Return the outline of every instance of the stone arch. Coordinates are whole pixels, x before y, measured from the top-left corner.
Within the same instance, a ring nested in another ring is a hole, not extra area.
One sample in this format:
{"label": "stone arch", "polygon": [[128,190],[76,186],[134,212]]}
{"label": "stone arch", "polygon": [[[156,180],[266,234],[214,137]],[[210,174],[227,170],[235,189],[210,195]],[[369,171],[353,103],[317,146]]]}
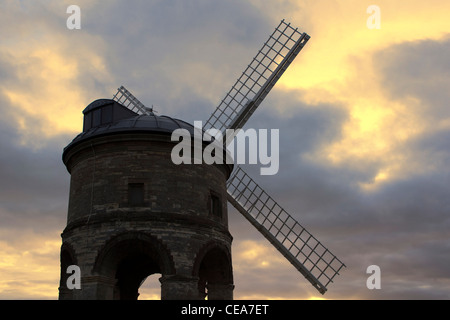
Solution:
{"label": "stone arch", "polygon": [[225,299],[230,300],[234,298],[232,293],[234,288],[231,255],[230,249],[223,245],[214,242],[210,242],[200,249],[195,260],[193,271],[193,276],[198,277],[199,280],[198,287],[200,297],[208,297],[209,300],[218,300]]}
{"label": "stone arch", "polygon": [[59,291],[59,299],[64,300],[69,300],[73,299],[73,295],[74,291],[67,288],[67,281],[69,276],[70,276],[67,272],[68,267],[71,265],[78,265],[76,257],[75,251],[71,245],[67,243],[63,243],[61,247],[60,256],[60,263],[61,269]]}
{"label": "stone arch", "polygon": [[173,275],[175,271],[173,259],[168,249],[163,245],[159,239],[143,232],[127,232],[118,235],[110,239],[100,250],[93,267],[93,273],[101,277],[114,284],[114,286],[108,289],[114,291],[106,294],[114,299],[131,300],[137,299],[138,295],[138,289],[148,276],[158,272],[164,275]]}

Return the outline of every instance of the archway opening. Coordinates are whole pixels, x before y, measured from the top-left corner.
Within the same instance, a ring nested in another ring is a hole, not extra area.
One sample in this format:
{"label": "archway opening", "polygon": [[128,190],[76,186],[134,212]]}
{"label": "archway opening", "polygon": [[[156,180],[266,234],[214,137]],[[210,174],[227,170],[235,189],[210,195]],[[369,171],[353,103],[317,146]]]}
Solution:
{"label": "archway opening", "polygon": [[233,284],[232,269],[231,262],[227,254],[222,249],[215,247],[208,251],[203,258],[198,271],[199,281],[198,287],[200,296],[206,299],[211,300],[230,299],[232,296]]}
{"label": "archway opening", "polygon": [[[111,239],[100,252],[95,263],[94,272],[101,276],[104,284],[99,284],[100,297],[105,297],[106,299],[129,300],[137,300],[142,292],[146,289],[142,286],[148,278],[152,279],[154,278],[159,279],[161,275],[174,274],[173,262],[170,254],[158,239],[146,234],[137,232],[129,232],[117,236]],[[112,286],[105,282],[106,279],[110,279]],[[159,284],[159,296],[161,296],[161,287]]]}
{"label": "archway opening", "polygon": [[142,253],[132,253],[119,262],[116,274],[118,294],[118,299],[123,300],[137,300],[139,296],[139,289],[141,285],[146,279],[149,276],[155,273],[161,273],[159,266],[150,256]]}
{"label": "archway opening", "polygon": [[163,276],[159,273],[154,273],[156,274],[149,275],[142,283],[139,288],[139,293],[138,300],[160,300],[161,298],[161,284],[159,279]]}

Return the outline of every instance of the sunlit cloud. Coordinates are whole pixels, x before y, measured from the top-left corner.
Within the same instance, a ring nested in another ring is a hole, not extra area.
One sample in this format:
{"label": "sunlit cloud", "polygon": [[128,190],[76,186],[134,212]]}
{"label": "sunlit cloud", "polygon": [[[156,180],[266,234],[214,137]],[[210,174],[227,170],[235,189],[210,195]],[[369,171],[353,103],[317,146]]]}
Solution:
{"label": "sunlit cloud", "polygon": [[[102,41],[95,36],[86,34],[82,37],[72,33],[60,22],[65,22],[65,7],[55,3],[49,4],[46,8],[34,6],[30,3],[25,3],[20,7],[17,2],[11,1],[7,3],[8,10],[2,10],[0,18],[5,21],[3,30],[7,36],[0,41],[0,63],[8,73],[9,77],[0,82],[0,92],[9,103],[10,107],[8,114],[17,124],[22,136],[21,144],[38,147],[44,143],[46,139],[68,133],[75,134],[81,130],[82,118],[80,107],[90,102],[89,92],[96,90],[91,86],[101,78],[108,85],[107,81],[110,77],[103,58],[99,53],[103,50]],[[16,28],[17,24],[10,21],[12,16],[21,21],[20,27]],[[90,48],[95,44],[95,51]]]}
{"label": "sunlit cloud", "polygon": [[[312,107],[317,104],[330,103],[340,106],[348,111],[349,117],[342,127],[342,136],[314,153],[303,155],[313,161],[325,161],[327,165],[349,165],[363,166],[368,161],[379,161],[379,169],[370,181],[361,181],[360,185],[362,189],[367,190],[377,187],[384,182],[403,177],[421,168],[410,167],[411,163],[401,146],[437,124],[428,122],[412,110],[417,109],[421,101],[411,96],[395,100],[388,94],[380,76],[379,62],[374,59],[375,54],[395,44],[430,39],[439,40],[444,39],[450,27],[450,21],[444,17],[450,8],[450,4],[439,1],[431,1],[435,4],[406,1],[377,1],[381,11],[381,29],[373,30],[367,28],[366,21],[369,15],[365,12],[370,3],[366,1],[307,1],[297,5],[298,11],[294,15],[298,21],[307,21],[306,26],[312,29],[307,31],[312,37],[295,63],[280,81],[279,88],[289,94],[294,90],[299,90],[298,98]],[[444,119],[437,125],[445,128],[448,124],[448,119]]]}
{"label": "sunlit cloud", "polygon": [[[34,134],[40,134],[47,138],[66,133],[75,133],[80,132],[82,121],[82,115],[79,107],[86,104],[85,90],[79,82],[80,71],[79,58],[66,52],[67,48],[62,48],[57,45],[51,46],[47,43],[43,45],[31,46],[14,55],[3,55],[4,59],[17,76],[16,81],[3,87],[1,91],[9,101],[12,108],[10,112],[19,124],[20,130],[25,136],[29,130]],[[90,73],[104,74],[105,70],[100,57],[87,52],[84,58],[90,61]],[[40,121],[38,126],[32,123],[33,119]]]}
{"label": "sunlit cloud", "polygon": [[270,247],[255,241],[242,241],[235,250],[238,260],[239,258],[239,263],[250,265],[254,268],[257,269],[275,268],[281,264],[285,262],[282,257],[275,250],[275,255],[273,250],[274,249]]}
{"label": "sunlit cloud", "polygon": [[[4,239],[0,239],[0,274],[2,274],[0,281],[0,298],[5,299],[56,299],[58,294],[59,278],[59,265],[55,263],[59,257],[60,242],[57,237],[48,238],[48,235],[38,235],[29,230],[23,230],[21,234],[15,233],[16,243],[9,243]],[[9,233],[5,230],[1,230],[2,238]]]}

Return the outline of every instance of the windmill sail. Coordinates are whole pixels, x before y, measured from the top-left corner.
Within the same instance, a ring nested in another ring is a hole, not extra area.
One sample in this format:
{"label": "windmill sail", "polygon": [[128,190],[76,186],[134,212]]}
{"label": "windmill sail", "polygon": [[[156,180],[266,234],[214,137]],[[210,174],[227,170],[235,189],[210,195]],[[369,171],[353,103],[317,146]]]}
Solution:
{"label": "windmill sail", "polygon": [[237,129],[242,128],[245,123],[267,95],[310,38],[306,33],[301,33],[283,20],[281,22],[245,70],[205,124],[203,129],[205,130],[213,128],[219,130],[223,133],[225,129]]}
{"label": "windmill sail", "polygon": [[[281,252],[285,258],[293,264],[320,293],[324,294],[334,278],[345,265],[283,209],[259,186],[239,167],[235,165],[235,170],[227,184],[229,202]],[[283,20],[278,26],[246,69],[204,125],[203,130],[216,129],[223,133],[225,145],[232,141],[232,137],[242,128],[310,38],[306,33],[301,33]]]}
{"label": "windmill sail", "polygon": [[320,293],[325,294],[328,285],[345,265],[292,217],[239,167],[238,167],[229,180],[227,184],[229,202],[259,231],[269,240],[287,260],[293,264],[296,268]]}
{"label": "windmill sail", "polygon": [[152,109],[148,108],[143,104],[130,92],[123,86],[121,86],[118,90],[116,94],[114,95],[113,100],[121,104],[129,109],[134,112],[141,115],[150,115],[152,111]]}

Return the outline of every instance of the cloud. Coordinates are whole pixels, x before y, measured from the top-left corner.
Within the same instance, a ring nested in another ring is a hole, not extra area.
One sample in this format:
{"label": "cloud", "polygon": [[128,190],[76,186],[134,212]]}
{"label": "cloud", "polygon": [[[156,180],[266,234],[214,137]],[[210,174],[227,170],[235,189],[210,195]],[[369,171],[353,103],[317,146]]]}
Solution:
{"label": "cloud", "polygon": [[261,26],[272,28],[247,2],[231,1],[213,3],[208,1],[192,1],[188,3],[184,1],[133,1],[129,3],[117,1],[107,6],[99,3],[95,8],[87,9],[85,27],[92,34],[101,36],[102,43],[107,43],[112,50],[104,55],[105,62],[114,79],[128,88],[146,104],[155,104],[159,113],[182,117],[191,121],[206,118],[223,97],[255,53],[256,48],[262,45],[266,35]]}
{"label": "cloud", "polygon": [[[0,182],[0,272],[2,276],[0,283],[0,299],[55,299],[58,293],[59,279],[59,248],[61,244],[60,234],[64,227],[66,220],[69,183],[69,175],[62,164],[60,156],[63,146],[71,139],[67,136],[60,136],[50,139],[46,138],[46,143],[37,148],[22,144],[21,127],[17,125],[11,111],[3,107],[0,122]],[[5,107],[9,104],[0,98],[0,105]],[[36,123],[35,119],[30,119],[29,123]]]}
{"label": "cloud", "polygon": [[37,234],[29,229],[15,230],[13,235],[7,233],[8,239],[5,239],[5,231],[2,227],[1,232],[2,236],[0,240],[0,270],[2,277],[0,280],[0,299],[55,299],[58,293],[59,279],[59,264],[54,262],[59,261],[59,252],[60,242],[55,232],[50,233],[53,237],[52,241],[49,238],[49,233],[43,234]]}
{"label": "cloud", "polygon": [[[402,167],[408,160],[399,151],[406,140],[412,139],[423,132],[424,122],[420,114],[411,111],[412,106],[415,110],[420,102],[410,97],[395,100],[386,94],[386,85],[383,81],[381,69],[385,62],[393,60],[392,48],[405,42],[421,41],[425,39],[429,41],[442,41],[446,36],[445,19],[441,19],[441,13],[437,13],[436,20],[431,25],[427,23],[431,8],[428,4],[411,3],[407,7],[404,3],[383,1],[377,3],[381,10],[382,18],[382,26],[380,30],[371,30],[366,27],[367,14],[366,10],[370,2],[353,1],[344,3],[324,1],[306,1],[291,13],[299,21],[305,21],[305,30],[311,35],[311,39],[296,62],[283,77],[280,83],[281,88],[299,89],[299,95],[304,102],[311,105],[320,104],[330,104],[339,106],[347,111],[349,116],[342,128],[341,138],[334,141],[320,151],[309,155],[313,161],[321,161],[336,166],[349,166],[363,170],[373,162],[378,163],[378,168],[369,181],[361,181],[361,187],[371,190],[389,179],[394,179],[406,174]],[[310,17],[320,17],[320,21],[313,21]],[[385,53],[384,60],[380,58],[381,53]]]}
{"label": "cloud", "polygon": [[416,100],[416,104],[411,106],[411,112],[416,112],[427,125],[426,130],[448,130],[450,126],[449,120],[450,116],[447,105],[450,95],[447,89],[450,82],[450,75],[446,72],[445,67],[450,65],[450,60],[449,56],[450,50],[450,35],[438,41],[426,40],[415,42],[410,42],[394,46],[385,51],[377,53],[376,57],[379,62],[379,67],[383,73],[382,81],[386,83],[386,89],[393,99],[403,99],[408,98]]}
{"label": "cloud", "polygon": [[[3,112],[4,116],[0,121],[2,134],[0,137],[0,143],[2,151],[0,167],[0,178],[2,182],[0,185],[0,194],[3,209],[7,207],[11,210],[18,210],[23,212],[24,208],[29,208],[30,214],[38,203],[42,206],[55,205],[55,200],[64,197],[65,193],[68,189],[67,182],[68,175],[65,171],[60,159],[57,155],[62,152],[62,148],[66,142],[70,140],[69,136],[60,136],[51,140],[47,140],[48,144],[44,147],[38,149],[34,149],[20,143],[21,139],[20,134],[21,128],[12,121],[11,113],[6,110]],[[64,200],[60,200],[58,205]]]}
{"label": "cloud", "polygon": [[[5,10],[0,13],[2,21],[3,30],[7,36],[2,39],[2,45],[0,49],[0,65],[2,70],[8,77],[1,78],[0,91],[7,103],[3,108],[10,107],[10,113],[21,126],[22,142],[32,145],[38,145],[47,137],[51,138],[59,134],[79,132],[81,120],[80,106],[88,103],[86,96],[102,88],[100,84],[109,78],[102,59],[102,42],[94,36],[86,35],[78,35],[70,32],[65,26],[66,13],[64,5],[54,3],[50,3],[46,6],[29,3],[19,4],[13,1],[7,1]],[[87,50],[90,46],[96,50]],[[22,21],[18,26],[17,21]]]}

